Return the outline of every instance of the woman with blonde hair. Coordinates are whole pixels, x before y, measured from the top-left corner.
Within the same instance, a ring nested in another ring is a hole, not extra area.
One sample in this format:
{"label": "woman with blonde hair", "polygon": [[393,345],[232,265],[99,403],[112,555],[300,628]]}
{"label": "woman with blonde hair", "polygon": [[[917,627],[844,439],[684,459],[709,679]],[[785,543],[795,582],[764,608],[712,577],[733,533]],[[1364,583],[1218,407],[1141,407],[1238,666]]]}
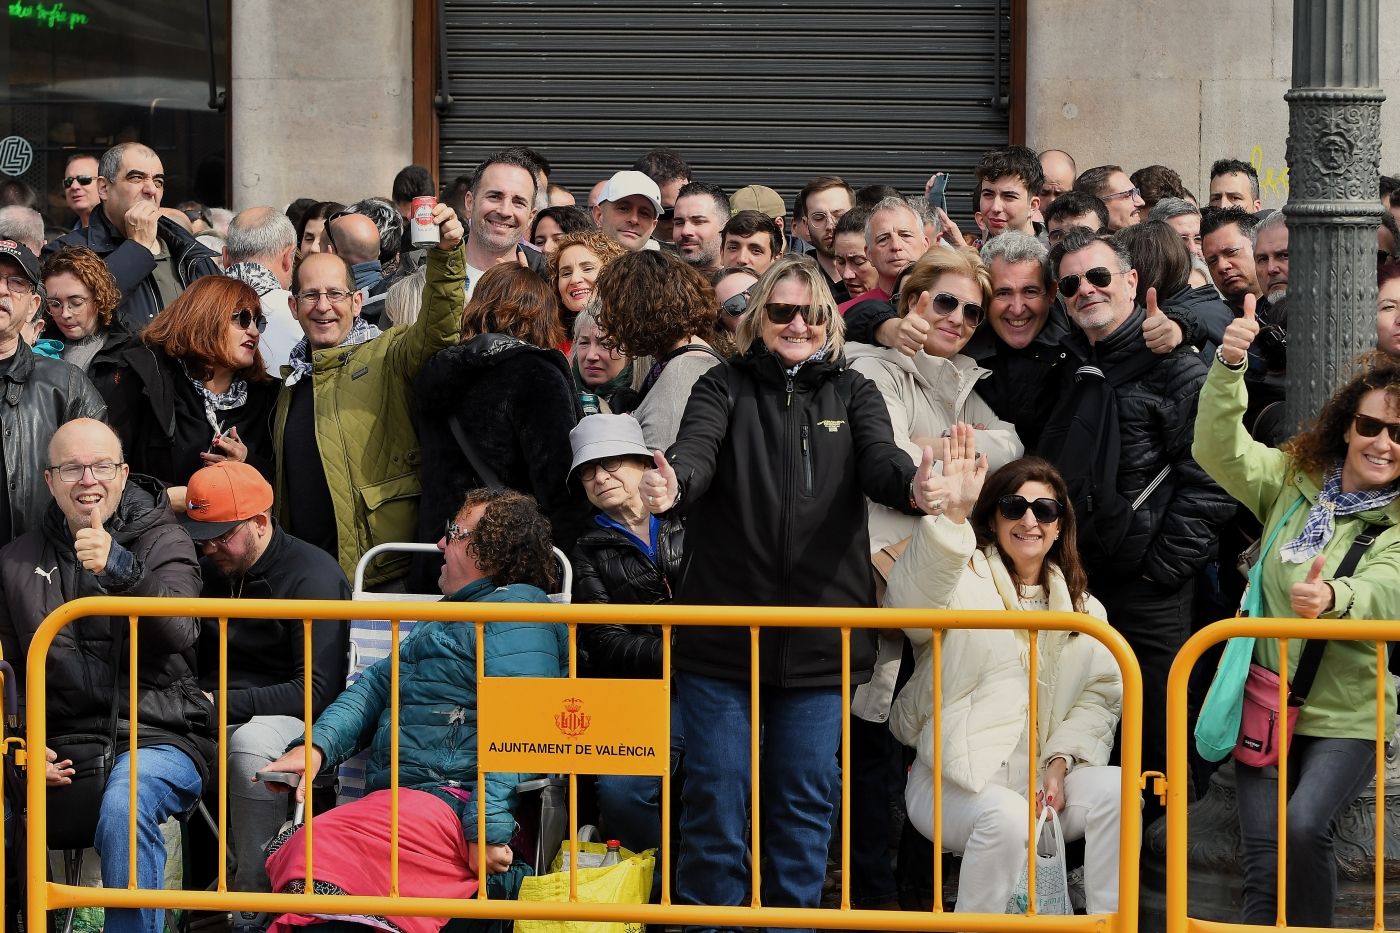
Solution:
{"label": "woman with blonde hair", "polygon": [[[1000,419],[975,391],[976,383],[991,373],[961,352],[984,319],[992,297],[990,274],[975,251],[936,248],[925,253],[904,275],[895,303],[899,316],[920,315],[930,324],[922,346],[911,355],[895,349],[853,343],[847,354],[853,369],[873,381],[885,400],[897,443],[916,464],[924,447],[941,450],[936,441],[959,421],[975,426],[978,444],[994,470],[1025,452],[1012,424]],[[877,550],[907,538],[914,531],[915,519],[875,503],[870,504],[871,547]]]}
{"label": "woman with blonde hair", "polygon": [[[925,463],[919,472],[894,442],[885,406],[873,384],[844,365],[842,323],[822,270],[811,259],[787,256],[772,265],[751,289],[750,310],[735,334],[739,355],[703,374],[693,388],[676,441],[643,477],[643,505],[656,515],[678,507],[687,520],[685,558],[675,602],[717,605],[870,606],[875,600],[866,523],[865,496],[912,514],[940,509],[939,480]],[[759,710],[750,711],[749,633],[740,628],[685,627],[674,634],[674,685],[687,746],[676,892],[680,903],[738,905],[746,898],[746,822],[750,784],[750,716],[761,717],[763,738],[760,762],[764,792],[763,901],[771,905],[818,907],[825,870],[842,714],[841,634],[835,629],[767,628],[759,635]],[[853,684],[869,680],[874,651],[867,632],[851,638],[850,672]]]}

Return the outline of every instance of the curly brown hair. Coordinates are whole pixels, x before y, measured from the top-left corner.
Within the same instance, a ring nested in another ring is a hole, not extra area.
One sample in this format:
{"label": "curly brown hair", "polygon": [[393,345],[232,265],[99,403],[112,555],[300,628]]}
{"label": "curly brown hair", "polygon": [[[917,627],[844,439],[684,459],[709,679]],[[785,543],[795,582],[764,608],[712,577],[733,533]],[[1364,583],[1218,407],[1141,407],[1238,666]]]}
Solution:
{"label": "curly brown hair", "polygon": [[1317,478],[1322,478],[1336,464],[1345,460],[1348,450],[1346,437],[1364,396],[1375,389],[1384,391],[1391,405],[1400,411],[1400,362],[1384,353],[1374,352],[1358,357],[1359,372],[1328,400],[1315,420],[1305,429],[1283,444],[1281,448],[1295,466]]}
{"label": "curly brown hair", "polygon": [[600,266],[605,267],[613,261],[628,254],[628,250],[595,228],[571,233],[565,233],[556,239],[554,251],[546,255],[546,259],[549,281],[557,283],[559,258],[564,249],[571,246],[580,245],[584,246],[600,260]]}
{"label": "curly brown hair", "polygon": [[251,310],[254,315],[262,315],[260,298],[251,287],[239,280],[219,275],[198,278],[146,326],[140,336],[146,344],[185,364],[191,376],[207,380],[217,368],[234,369],[234,378],[252,382],[269,379],[260,347],[251,365],[239,369],[229,353],[227,337],[233,315],[240,310]]}
{"label": "curly brown hair", "polygon": [[456,517],[460,519],[465,513],[480,505],[486,508],[467,543],[470,553],[483,573],[499,586],[521,583],[534,586],[547,593],[554,591],[558,574],[553,552],[551,527],[532,496],[508,489],[479,487],[469,490]]}
{"label": "curly brown hair", "polygon": [[45,258],[41,268],[41,279],[45,281],[52,276],[65,273],[72,275],[80,281],[89,292],[96,311],[99,328],[106,330],[111,324],[115,310],[121,301],[121,291],[115,279],[101,258],[90,249],[80,246],[67,246]]}
{"label": "curly brown hair", "polygon": [[493,266],[480,277],[463,312],[460,334],[462,343],[483,333],[503,333],[542,348],[556,347],[565,340],[565,334],[559,318],[554,288],[534,271],[511,262]]}
{"label": "curly brown hair", "polygon": [[712,343],[718,310],[714,289],[704,275],[674,255],[658,250],[642,250],[618,258],[603,269],[595,285],[599,307],[597,317],[600,329],[628,355],[662,357],[680,343],[693,336]]}
{"label": "curly brown hair", "polygon": [[[1056,500],[1061,504],[1060,535],[1052,544],[1043,564],[1040,579],[1033,581],[1017,581],[1021,586],[1037,584],[1048,589],[1049,567],[1053,564],[1059,568],[1065,581],[1075,611],[1083,612],[1088,595],[1088,578],[1079,556],[1074,508],[1063,476],[1050,462],[1037,457],[1024,457],[1004,465],[987,477],[970,517],[979,548],[997,544],[996,517],[998,502],[1003,496],[1015,495],[1026,482],[1040,482],[1049,485],[1054,491]],[[1006,569],[1015,580],[1015,566],[1008,565]]]}

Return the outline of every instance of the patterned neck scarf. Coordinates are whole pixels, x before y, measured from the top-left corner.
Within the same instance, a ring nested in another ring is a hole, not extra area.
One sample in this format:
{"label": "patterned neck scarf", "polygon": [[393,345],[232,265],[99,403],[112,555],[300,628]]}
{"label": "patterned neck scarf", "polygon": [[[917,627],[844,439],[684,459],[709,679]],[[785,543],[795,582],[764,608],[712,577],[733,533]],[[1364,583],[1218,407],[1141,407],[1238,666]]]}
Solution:
{"label": "patterned neck scarf", "polygon": [[1362,490],[1348,493],[1341,490],[1342,467],[1339,462],[1327,475],[1316,504],[1311,507],[1302,533],[1284,545],[1279,555],[1284,562],[1298,564],[1310,561],[1325,548],[1335,532],[1334,520],[1336,516],[1344,516],[1386,507],[1400,496],[1400,488],[1394,485],[1380,490]]}
{"label": "patterned neck scarf", "polygon": [[[312,372],[313,366],[308,342],[304,336],[291,350],[289,360],[291,371],[285,381],[286,387],[291,387]],[[365,343],[381,334],[380,329],[357,315],[348,334],[338,347],[349,347]]]}
{"label": "patterned neck scarf", "polygon": [[249,261],[235,264],[229,267],[225,272],[226,276],[243,282],[253,288],[260,297],[283,288],[273,273],[259,263]]}
{"label": "patterned neck scarf", "polygon": [[809,363],[814,363],[823,361],[828,357],[829,348],[825,346],[805,360],[789,368],[784,370],[786,375],[794,378],[801,368]]}
{"label": "patterned neck scarf", "polygon": [[188,380],[202,400],[206,419],[210,425],[215,438],[225,433],[225,429],[216,412],[231,410],[243,406],[247,400],[248,389],[246,380],[235,378],[223,393],[216,393],[207,388],[201,381],[190,375],[188,369],[182,360],[181,365]]}

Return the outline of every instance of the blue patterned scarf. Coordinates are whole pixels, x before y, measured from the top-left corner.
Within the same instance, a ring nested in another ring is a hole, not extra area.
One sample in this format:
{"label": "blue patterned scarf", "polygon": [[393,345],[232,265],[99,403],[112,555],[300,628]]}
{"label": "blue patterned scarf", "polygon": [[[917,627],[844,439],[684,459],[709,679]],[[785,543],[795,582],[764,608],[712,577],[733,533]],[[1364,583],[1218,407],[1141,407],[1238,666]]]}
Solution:
{"label": "blue patterned scarf", "polygon": [[[291,349],[288,362],[291,370],[285,381],[286,386],[290,388],[311,372],[313,368],[308,340],[304,337]],[[354,346],[367,342],[381,334],[380,329],[357,315],[350,331],[338,347]]]}
{"label": "blue patterned scarf", "polygon": [[1310,561],[1323,550],[1334,534],[1334,519],[1338,516],[1345,516],[1386,507],[1400,495],[1400,488],[1394,485],[1379,490],[1362,490],[1347,493],[1341,490],[1342,465],[1338,464],[1327,475],[1316,504],[1311,507],[1303,531],[1294,539],[1283,546],[1279,555],[1284,562],[1298,564]]}

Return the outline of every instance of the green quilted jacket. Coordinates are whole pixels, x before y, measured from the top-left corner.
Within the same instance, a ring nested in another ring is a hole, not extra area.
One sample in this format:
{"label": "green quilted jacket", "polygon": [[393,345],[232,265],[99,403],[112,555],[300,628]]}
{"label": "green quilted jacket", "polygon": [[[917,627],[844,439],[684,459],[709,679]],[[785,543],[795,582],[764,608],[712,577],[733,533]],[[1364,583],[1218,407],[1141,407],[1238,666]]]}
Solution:
{"label": "green quilted jacket", "polygon": [[[420,315],[412,325],[396,327],[363,344],[314,351],[312,375],[318,446],[335,513],[338,536],[338,560],[348,577],[352,578],[359,558],[370,548],[381,543],[415,541],[420,482],[421,452],[412,417],[412,384],[421,367],[439,350],[457,344],[464,301],[465,258],[462,246],[450,252],[428,249],[427,281]],[[291,367],[282,367],[284,383],[277,400],[273,429],[277,460],[276,482],[278,518],[286,521],[284,434],[292,390],[284,384]],[[408,570],[407,554],[388,554],[376,559],[365,573],[366,587],[402,577]]]}

